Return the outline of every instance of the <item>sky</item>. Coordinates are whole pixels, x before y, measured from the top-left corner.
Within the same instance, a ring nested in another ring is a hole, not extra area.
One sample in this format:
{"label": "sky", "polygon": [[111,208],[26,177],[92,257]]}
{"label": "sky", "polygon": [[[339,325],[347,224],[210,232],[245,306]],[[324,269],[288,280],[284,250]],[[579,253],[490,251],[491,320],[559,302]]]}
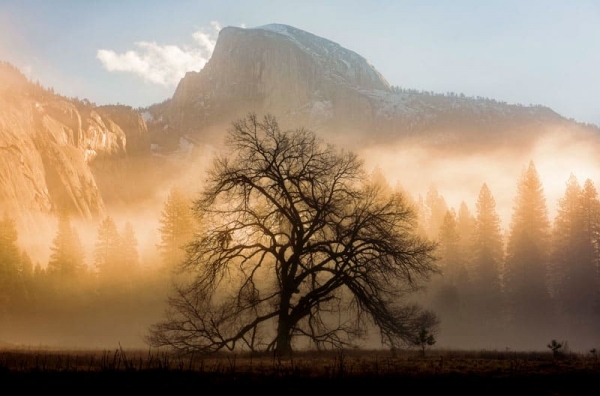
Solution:
{"label": "sky", "polygon": [[69,97],[85,98],[99,105],[120,103],[136,107],[145,107],[170,98],[186,71],[199,71],[210,57],[221,27],[230,26],[250,28],[272,23],[287,24],[333,41],[364,56],[392,85],[441,93],[452,92],[526,105],[540,104],[576,121],[600,125],[600,107],[597,102],[600,91],[600,0],[559,1],[555,0],[421,1],[281,1],[125,0],[84,1],[74,0],[0,0],[0,60],[9,62],[18,67],[28,78]]}

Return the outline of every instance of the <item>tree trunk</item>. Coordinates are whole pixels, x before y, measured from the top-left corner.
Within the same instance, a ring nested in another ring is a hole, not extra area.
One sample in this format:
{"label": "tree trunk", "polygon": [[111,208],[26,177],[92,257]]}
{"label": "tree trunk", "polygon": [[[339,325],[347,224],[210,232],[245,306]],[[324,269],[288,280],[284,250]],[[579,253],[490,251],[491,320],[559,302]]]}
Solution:
{"label": "tree trunk", "polygon": [[280,305],[280,310],[278,320],[277,336],[276,341],[275,354],[281,358],[290,357],[292,352],[291,339],[291,330],[292,326],[291,319],[289,312],[290,305],[291,293],[284,290],[282,293],[282,297]]}

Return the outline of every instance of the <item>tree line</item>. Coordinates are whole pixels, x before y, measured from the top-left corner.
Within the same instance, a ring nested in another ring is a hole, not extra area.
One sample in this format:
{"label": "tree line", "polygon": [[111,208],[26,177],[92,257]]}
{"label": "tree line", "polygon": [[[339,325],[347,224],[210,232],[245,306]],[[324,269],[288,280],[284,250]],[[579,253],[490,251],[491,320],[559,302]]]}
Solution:
{"label": "tree line", "polygon": [[[109,215],[99,223],[93,252],[89,258],[67,214],[61,212],[47,265],[33,264],[26,252],[20,250],[14,221],[5,214],[0,224],[0,318],[5,320],[39,311],[85,309],[91,304],[109,304],[135,312],[147,301],[167,301],[166,294],[171,291],[169,317],[152,328],[149,343],[189,349],[188,336],[205,337],[209,342],[196,347],[201,350],[217,350],[241,344],[252,349],[261,346],[289,354],[294,336],[307,338],[316,345],[346,346],[366,333],[368,323],[380,329],[383,342],[393,347],[427,332],[440,322],[439,340],[449,346],[504,345],[526,346],[560,337],[596,342],[600,321],[600,204],[594,183],[588,178],[582,185],[573,174],[568,180],[556,217],[550,220],[542,183],[532,160],[520,175],[509,229],[503,232],[492,190],[483,182],[472,213],[464,202],[457,209],[449,207],[435,188],[416,198],[408,191],[390,188],[382,174],[365,175],[360,160],[353,154],[322,145],[309,130],[281,131],[275,119],[250,117],[234,124],[229,137],[231,152],[209,172],[211,182],[200,198],[190,197],[174,186],[164,203],[159,220],[161,266],[152,272],[141,262],[135,230],[128,221],[120,227]],[[277,328],[272,339],[265,336],[266,322]],[[333,322],[330,313],[343,312]]]}
{"label": "tree line", "polygon": [[429,302],[442,317],[448,339],[452,342],[467,345],[477,340],[482,347],[491,341],[500,344],[526,346],[560,334],[567,339],[590,343],[597,342],[596,334],[600,328],[600,204],[597,191],[592,180],[586,179],[582,185],[572,173],[567,181],[564,194],[560,199],[556,218],[550,219],[542,183],[532,160],[523,171],[517,183],[517,191],[508,230],[503,231],[493,195],[486,183],[482,184],[473,214],[463,202],[457,210],[447,207],[443,198],[432,187],[425,198],[418,200],[424,233],[437,236],[439,257],[443,275],[434,278],[428,286],[427,294]]}

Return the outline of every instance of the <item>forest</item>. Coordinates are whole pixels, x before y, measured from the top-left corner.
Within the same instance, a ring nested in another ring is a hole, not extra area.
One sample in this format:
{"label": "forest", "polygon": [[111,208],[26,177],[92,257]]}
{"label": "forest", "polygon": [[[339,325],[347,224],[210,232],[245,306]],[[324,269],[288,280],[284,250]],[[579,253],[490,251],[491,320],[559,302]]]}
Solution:
{"label": "forest", "polygon": [[[600,203],[595,185],[590,179],[580,182],[573,174],[565,183],[564,196],[559,200],[556,218],[550,218],[544,190],[535,164],[532,160],[515,181],[517,188],[509,230],[503,231],[493,193],[484,182],[472,210],[464,201],[458,208],[449,207],[442,194],[433,186],[424,194],[415,195],[396,187],[411,205],[418,218],[418,234],[436,243],[435,254],[439,271],[409,297],[437,313],[441,323],[435,332],[436,346],[442,348],[512,350],[545,350],[550,339],[562,341],[566,349],[583,352],[597,348],[600,322]],[[27,252],[20,248],[14,220],[6,212],[0,223],[0,339],[10,345],[45,345],[53,347],[81,347],[100,348],[118,344],[143,348],[148,326],[161,319],[180,263],[185,255],[185,246],[203,225],[200,215],[193,210],[195,197],[178,186],[173,186],[158,216],[160,240],[151,254],[140,255],[136,231],[129,221],[120,224],[109,215],[97,225],[93,251],[87,251],[78,231],[68,214],[61,213],[50,248],[51,254],[47,263],[33,263]],[[392,191],[381,172],[376,170],[368,176],[385,189]],[[356,347],[380,347],[375,339]]]}

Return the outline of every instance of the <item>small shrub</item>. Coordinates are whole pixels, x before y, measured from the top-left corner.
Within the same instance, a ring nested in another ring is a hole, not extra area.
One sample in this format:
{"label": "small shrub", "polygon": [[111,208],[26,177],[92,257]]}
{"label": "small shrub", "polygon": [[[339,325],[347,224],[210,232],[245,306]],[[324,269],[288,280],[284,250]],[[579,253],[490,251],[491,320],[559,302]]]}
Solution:
{"label": "small shrub", "polygon": [[564,343],[559,342],[554,339],[546,346],[551,349],[554,358],[555,358],[559,357],[561,354],[561,350],[563,347]]}

